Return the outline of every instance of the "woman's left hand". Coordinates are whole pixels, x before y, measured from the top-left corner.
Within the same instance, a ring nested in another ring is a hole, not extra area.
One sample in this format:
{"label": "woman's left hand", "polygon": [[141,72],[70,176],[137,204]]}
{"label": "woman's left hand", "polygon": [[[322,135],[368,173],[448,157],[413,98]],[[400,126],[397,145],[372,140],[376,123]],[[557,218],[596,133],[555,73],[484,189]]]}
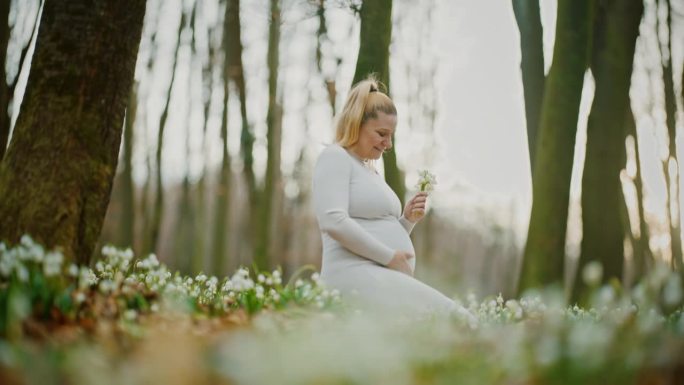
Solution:
{"label": "woman's left hand", "polygon": [[426,205],[428,194],[427,192],[418,192],[406,203],[403,216],[409,221],[413,223],[416,223],[421,220],[425,216],[426,210]]}

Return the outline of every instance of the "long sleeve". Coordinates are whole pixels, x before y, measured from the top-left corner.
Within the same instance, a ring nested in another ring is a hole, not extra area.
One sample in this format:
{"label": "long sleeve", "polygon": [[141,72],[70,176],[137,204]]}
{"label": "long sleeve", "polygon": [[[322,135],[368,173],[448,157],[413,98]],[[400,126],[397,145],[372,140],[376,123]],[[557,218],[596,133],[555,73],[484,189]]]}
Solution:
{"label": "long sleeve", "polygon": [[365,230],[354,220],[349,216],[349,196],[351,175],[353,166],[348,155],[344,153],[342,148],[327,148],[319,158],[314,172],[313,183],[313,202],[320,229],[353,253],[377,262],[383,265],[387,265],[393,257],[395,251],[390,248],[375,238]]}
{"label": "long sleeve", "polygon": [[402,226],[406,231],[409,235],[410,235],[415,225],[415,223],[411,222],[402,215],[399,219],[399,221]]}

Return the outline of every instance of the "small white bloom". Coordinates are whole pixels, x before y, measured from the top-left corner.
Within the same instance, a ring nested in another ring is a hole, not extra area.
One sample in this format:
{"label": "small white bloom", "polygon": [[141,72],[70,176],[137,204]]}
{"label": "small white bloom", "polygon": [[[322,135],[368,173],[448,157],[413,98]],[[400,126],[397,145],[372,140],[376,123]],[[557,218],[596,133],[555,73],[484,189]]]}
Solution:
{"label": "small white bloom", "polygon": [[70,277],[74,277],[78,276],[79,270],[77,265],[72,263],[69,267],[67,271],[67,272]]}
{"label": "small white bloom", "polygon": [[582,273],[582,277],[584,282],[589,286],[596,286],[600,283],[603,273],[603,269],[601,263],[597,261],[591,261],[583,268]]}
{"label": "small white bloom", "polygon": [[76,304],[80,304],[84,302],[86,298],[86,296],[83,292],[79,291],[74,295],[74,302],[75,300]]}
{"label": "small white bloom", "polygon": [[680,275],[677,273],[672,273],[666,282],[663,293],[663,299],[666,305],[671,306],[677,305],[681,301],[683,296],[682,289],[682,284]]}
{"label": "small white bloom", "polygon": [[15,265],[16,274],[19,281],[24,283],[28,281],[29,276],[29,272],[27,268],[22,264],[19,264]]}
{"label": "small white bloom", "polygon": [[415,187],[420,191],[432,191],[437,183],[436,176],[427,170],[419,170],[419,179]]}
{"label": "small white bloom", "polygon": [[131,321],[136,319],[138,314],[137,315],[137,311],[133,309],[129,309],[125,311],[123,315],[125,320]]}

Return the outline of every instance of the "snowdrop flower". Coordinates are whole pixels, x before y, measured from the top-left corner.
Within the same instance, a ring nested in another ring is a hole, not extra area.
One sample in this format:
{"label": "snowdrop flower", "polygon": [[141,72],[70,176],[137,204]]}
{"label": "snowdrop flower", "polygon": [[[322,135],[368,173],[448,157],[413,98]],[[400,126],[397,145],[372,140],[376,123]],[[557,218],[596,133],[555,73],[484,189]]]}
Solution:
{"label": "snowdrop flower", "polygon": [[265,277],[264,275],[260,273],[259,275],[258,273],[257,280],[259,283],[263,283],[265,281]]}
{"label": "snowdrop flower", "polygon": [[72,264],[69,265],[67,272],[68,276],[73,277],[75,277],[74,278],[78,276],[79,270],[77,265],[72,263]]}
{"label": "snowdrop flower", "polygon": [[203,274],[200,274],[196,276],[195,279],[196,282],[201,283],[205,282],[207,280],[207,276]]}
{"label": "snowdrop flower", "polygon": [[74,302],[75,300],[76,304],[80,304],[84,302],[86,298],[86,296],[83,292],[79,291],[74,295]]}
{"label": "snowdrop flower", "polygon": [[683,295],[682,290],[682,284],[680,275],[677,273],[672,273],[666,281],[663,293],[663,299],[666,305],[670,306],[674,306],[678,304],[682,299]]}
{"label": "snowdrop flower", "polygon": [[125,320],[131,321],[136,319],[138,314],[137,315],[137,311],[133,309],[129,309],[125,311],[123,315]]}
{"label": "snowdrop flower", "polygon": [[597,261],[591,261],[583,268],[582,273],[583,282],[589,286],[596,286],[600,283],[603,273],[603,269],[601,263]]}
{"label": "snowdrop flower", "polygon": [[48,277],[58,275],[60,272],[62,263],[64,258],[61,252],[57,252],[53,251],[48,253],[45,257],[43,266],[43,270],[44,274]]}
{"label": "snowdrop flower", "polygon": [[437,183],[436,179],[436,175],[432,174],[427,170],[421,170],[417,173],[419,173],[419,179],[415,187],[421,191],[425,191],[429,192],[434,190],[434,187]]}
{"label": "snowdrop flower", "polygon": [[16,264],[15,267],[16,272],[18,280],[23,283],[28,282],[29,275],[29,271],[28,270],[23,264]]}

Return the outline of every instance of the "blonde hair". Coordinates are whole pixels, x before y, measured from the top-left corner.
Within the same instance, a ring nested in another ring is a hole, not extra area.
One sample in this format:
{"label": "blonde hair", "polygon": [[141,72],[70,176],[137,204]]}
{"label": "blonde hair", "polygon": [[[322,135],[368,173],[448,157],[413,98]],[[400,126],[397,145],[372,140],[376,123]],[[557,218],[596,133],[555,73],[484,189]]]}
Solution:
{"label": "blonde hair", "polygon": [[384,85],[376,79],[374,75],[370,76],[354,85],[350,91],[342,111],[338,117],[336,127],[336,137],[335,141],[343,147],[354,145],[358,140],[361,126],[367,121],[378,117],[378,112],[382,112],[389,115],[397,115],[397,110],[392,100],[384,93],[380,89],[380,85],[385,89]]}

